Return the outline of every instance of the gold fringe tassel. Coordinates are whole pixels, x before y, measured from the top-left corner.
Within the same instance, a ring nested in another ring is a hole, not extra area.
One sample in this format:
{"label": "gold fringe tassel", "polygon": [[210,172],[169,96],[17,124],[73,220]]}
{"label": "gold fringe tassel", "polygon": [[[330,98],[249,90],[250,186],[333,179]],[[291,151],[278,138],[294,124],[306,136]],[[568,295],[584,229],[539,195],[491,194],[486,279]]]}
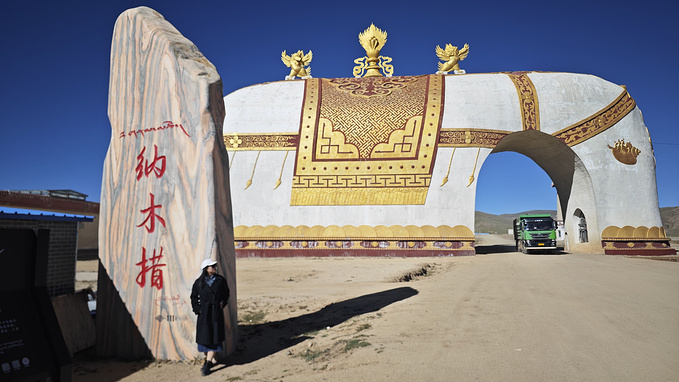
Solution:
{"label": "gold fringe tassel", "polygon": [[455,152],[456,147],[453,147],[453,148],[450,159],[447,173],[445,177],[443,179],[441,186],[442,188],[448,181],[448,176],[449,176],[453,158],[453,156]]}
{"label": "gold fringe tassel", "polygon": [[258,159],[261,153],[261,151],[258,151],[258,152],[253,168],[252,172],[251,177],[247,182],[245,189],[246,189],[251,186],[255,171]]}
{"label": "gold fringe tassel", "polygon": [[282,175],[287,158],[289,151],[286,151],[286,152],[282,166],[279,177],[275,184],[274,190],[278,188],[282,182],[281,181]]}
{"label": "gold fringe tassel", "polygon": [[472,174],[469,179],[469,182],[467,186],[468,187],[474,182],[475,178],[474,176],[477,163],[480,151],[480,146],[477,151],[476,157]]}
{"label": "gold fringe tassel", "polygon": [[229,171],[231,167],[236,154],[236,152],[235,150],[230,160],[229,161]]}

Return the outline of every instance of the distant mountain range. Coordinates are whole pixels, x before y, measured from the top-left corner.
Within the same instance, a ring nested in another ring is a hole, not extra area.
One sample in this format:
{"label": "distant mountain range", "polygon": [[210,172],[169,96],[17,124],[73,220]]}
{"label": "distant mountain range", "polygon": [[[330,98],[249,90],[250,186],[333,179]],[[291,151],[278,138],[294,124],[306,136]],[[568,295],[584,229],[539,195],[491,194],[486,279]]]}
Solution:
{"label": "distant mountain range", "polygon": [[520,215],[527,214],[550,214],[554,219],[556,216],[556,210],[532,210],[517,213],[496,215],[491,214],[478,211],[475,212],[475,233],[490,233],[507,234],[508,230],[512,228],[513,220]]}
{"label": "distant mountain range", "polygon": [[664,207],[660,208],[661,219],[665,228],[666,234],[669,237],[679,237],[679,205],[674,207]]}
{"label": "distant mountain range", "polygon": [[[533,210],[509,214],[494,215],[478,211],[475,212],[475,228],[474,232],[479,233],[491,233],[506,234],[512,227],[513,220],[520,215],[525,214],[549,214],[553,217],[556,217],[556,210]],[[679,206],[675,207],[666,207],[660,208],[660,213],[662,222],[668,237],[675,237],[679,236]]]}

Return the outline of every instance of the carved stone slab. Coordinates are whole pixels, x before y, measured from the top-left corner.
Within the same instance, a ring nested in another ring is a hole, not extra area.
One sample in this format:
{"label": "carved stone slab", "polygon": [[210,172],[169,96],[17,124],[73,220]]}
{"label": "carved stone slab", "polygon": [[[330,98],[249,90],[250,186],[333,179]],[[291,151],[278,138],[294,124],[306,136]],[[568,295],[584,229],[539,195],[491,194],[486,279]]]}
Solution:
{"label": "carved stone slab", "polygon": [[237,330],[235,262],[227,154],[222,141],[222,126],[225,111],[222,96],[222,82],[215,68],[196,47],[158,13],[150,8],[140,7],[123,12],[116,22],[112,41],[108,114],[112,130],[110,144],[104,165],[100,211],[99,246],[101,262],[100,280],[109,280],[112,284],[101,289],[107,293],[98,297],[98,350],[100,354],[133,357],[149,354],[158,359],[185,360],[199,356],[195,342],[196,317],[192,311],[189,298],[193,282],[199,275],[201,261],[206,258],[217,259],[220,273],[227,278],[231,292],[229,304],[225,311],[227,337],[225,350],[229,353],[234,350]]}

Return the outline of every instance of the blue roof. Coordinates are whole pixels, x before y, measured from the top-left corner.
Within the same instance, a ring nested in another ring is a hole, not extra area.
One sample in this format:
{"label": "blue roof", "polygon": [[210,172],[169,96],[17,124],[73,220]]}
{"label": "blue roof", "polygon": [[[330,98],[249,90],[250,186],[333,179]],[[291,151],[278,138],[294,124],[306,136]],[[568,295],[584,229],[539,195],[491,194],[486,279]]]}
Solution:
{"label": "blue roof", "polygon": [[7,213],[3,211],[0,211],[0,219],[15,220],[49,221],[83,222],[91,222],[95,219],[93,217],[68,215],[63,215],[59,216],[55,214],[47,214],[39,213],[41,214],[21,213],[16,212],[12,213]]}

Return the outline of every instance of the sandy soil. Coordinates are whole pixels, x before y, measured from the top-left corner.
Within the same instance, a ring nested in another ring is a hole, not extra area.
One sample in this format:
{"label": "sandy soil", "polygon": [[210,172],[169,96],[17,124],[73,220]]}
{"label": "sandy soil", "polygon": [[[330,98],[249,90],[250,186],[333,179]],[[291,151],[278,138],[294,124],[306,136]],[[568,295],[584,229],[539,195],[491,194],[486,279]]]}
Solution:
{"label": "sandy soil", "polygon": [[200,377],[199,364],[174,362],[126,362],[97,359],[84,351],[74,359],[73,381],[176,381],[193,380],[216,381],[448,381],[452,380],[515,381],[679,381],[679,262],[583,254],[521,254],[513,251],[513,244],[502,236],[481,237],[480,256],[451,258],[335,258],[313,259],[237,259],[240,349],[207,377]]}

